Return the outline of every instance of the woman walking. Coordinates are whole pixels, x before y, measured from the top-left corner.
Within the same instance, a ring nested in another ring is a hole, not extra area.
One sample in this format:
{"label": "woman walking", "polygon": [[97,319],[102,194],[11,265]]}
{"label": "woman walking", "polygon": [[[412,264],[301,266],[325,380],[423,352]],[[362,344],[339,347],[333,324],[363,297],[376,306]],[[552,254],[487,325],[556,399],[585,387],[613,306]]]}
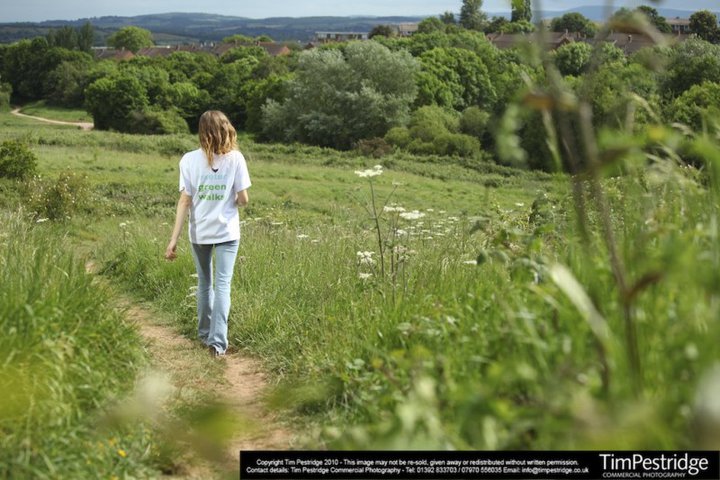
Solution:
{"label": "woman walking", "polygon": [[[208,347],[213,356],[224,355],[228,346],[227,337],[231,282],[240,239],[240,227],[238,207],[248,205],[248,190],[251,183],[245,159],[237,149],[237,137],[235,129],[225,115],[218,111],[207,111],[201,116],[199,124],[199,138],[201,148],[187,153],[181,158],[179,184],[180,197],[177,204],[175,223],[165,256],[169,260],[175,260],[177,244],[185,219],[189,215],[189,235],[192,253],[198,276],[197,307],[199,337]],[[215,255],[215,274],[213,279],[213,251]]]}

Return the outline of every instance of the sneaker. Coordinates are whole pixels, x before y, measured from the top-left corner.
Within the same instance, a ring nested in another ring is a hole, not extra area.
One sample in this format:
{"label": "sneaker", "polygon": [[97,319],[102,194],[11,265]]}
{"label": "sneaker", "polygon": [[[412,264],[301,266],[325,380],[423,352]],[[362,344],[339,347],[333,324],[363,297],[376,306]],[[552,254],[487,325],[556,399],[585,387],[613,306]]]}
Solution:
{"label": "sneaker", "polygon": [[210,346],[208,347],[210,355],[213,357],[217,357],[223,355],[214,348],[216,347]]}

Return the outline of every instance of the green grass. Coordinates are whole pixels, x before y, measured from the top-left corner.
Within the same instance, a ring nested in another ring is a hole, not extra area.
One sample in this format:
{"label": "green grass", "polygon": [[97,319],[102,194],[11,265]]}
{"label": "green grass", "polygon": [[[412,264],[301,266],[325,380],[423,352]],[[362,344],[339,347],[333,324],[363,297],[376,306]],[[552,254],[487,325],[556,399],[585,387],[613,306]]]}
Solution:
{"label": "green grass", "polygon": [[70,253],[62,227],[49,223],[33,224],[30,216],[22,213],[2,213],[3,232],[0,243],[0,326],[4,332],[0,342],[0,360],[3,366],[0,376],[0,389],[4,392],[0,404],[0,478],[86,478],[99,476],[150,475],[152,470],[142,460],[149,445],[148,432],[141,424],[134,422],[119,426],[98,427],[98,423],[115,400],[133,388],[135,375],[145,363],[140,339],[135,329],[120,321],[120,316],[113,308],[109,292],[95,283],[85,271],[83,263]]}
{"label": "green grass", "polygon": [[60,121],[71,122],[79,122],[92,123],[93,120],[91,115],[83,109],[71,109],[49,105],[43,100],[26,104],[22,106],[21,113]]}
{"label": "green grass", "polygon": [[[243,211],[243,238],[234,283],[230,329],[231,343],[262,359],[278,385],[275,404],[307,422],[305,444],[310,447],[391,448],[653,449],[716,448],[718,439],[700,428],[714,421],[703,407],[706,376],[718,359],[720,262],[716,193],[705,185],[701,173],[661,160],[621,177],[603,179],[622,266],[633,289],[632,298],[621,301],[601,228],[603,217],[593,200],[588,203],[589,237],[584,241],[577,225],[567,177],[522,172],[489,164],[468,164],[457,158],[415,157],[397,153],[377,160],[320,148],[257,144],[241,139],[253,181],[250,207]],[[97,201],[66,224],[73,243],[90,244],[109,278],[169,314],[183,333],[194,336],[193,266],[186,241],[179,246],[179,259],[171,264],[162,258],[174,215],[179,154],[196,146],[192,136],[155,137],[41,128],[0,115],[0,138],[25,138],[38,155],[40,172],[51,178],[68,169],[86,174]],[[372,183],[379,208],[386,200],[426,215],[413,222],[386,213],[380,220],[387,274],[381,275],[375,225],[365,209],[371,201],[369,184],[352,172],[380,163],[386,171]],[[641,370],[635,375],[628,352],[626,317],[636,328]],[[360,264],[358,252],[374,251],[375,264]],[[404,248],[403,260],[390,259],[392,248]]]}

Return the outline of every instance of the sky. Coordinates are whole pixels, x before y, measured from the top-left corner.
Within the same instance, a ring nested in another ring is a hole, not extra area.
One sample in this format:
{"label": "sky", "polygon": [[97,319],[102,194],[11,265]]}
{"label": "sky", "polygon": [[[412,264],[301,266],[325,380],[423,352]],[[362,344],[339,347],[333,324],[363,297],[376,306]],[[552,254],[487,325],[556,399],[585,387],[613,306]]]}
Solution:
{"label": "sky", "polygon": [[[0,23],[24,21],[67,20],[104,16],[129,16],[173,12],[201,12],[253,18],[262,18],[284,16],[296,17],[309,16],[340,16],[361,15],[384,16],[396,15],[407,16],[438,15],[446,11],[458,12],[463,0],[274,0],[268,1],[226,0],[143,0],[72,0],[0,0]],[[657,2],[638,0],[616,0],[613,5],[634,7],[643,4],[686,10],[698,10],[703,9],[718,10],[718,0],[668,0]],[[565,10],[582,5],[604,5],[604,0],[533,0],[534,6],[540,4],[543,10]],[[484,0],[483,10],[487,12],[509,11],[509,0]]]}

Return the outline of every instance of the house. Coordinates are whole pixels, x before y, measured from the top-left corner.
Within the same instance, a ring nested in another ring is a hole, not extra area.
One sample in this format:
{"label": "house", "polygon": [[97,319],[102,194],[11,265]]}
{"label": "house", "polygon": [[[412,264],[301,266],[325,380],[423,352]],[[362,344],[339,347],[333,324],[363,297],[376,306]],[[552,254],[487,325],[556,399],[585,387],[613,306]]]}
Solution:
{"label": "house", "polygon": [[409,37],[416,33],[417,33],[418,29],[419,23],[400,23],[392,26],[395,29],[396,33],[399,37]]}
{"label": "house", "polygon": [[123,49],[118,50],[113,48],[103,47],[93,47],[94,52],[96,60],[114,60],[119,61],[128,60],[132,59],[135,55],[131,51]]}
{"label": "house", "polygon": [[354,40],[369,40],[369,32],[316,32],[314,42],[319,43],[338,42],[342,42]]}
{"label": "house", "polygon": [[669,24],[671,28],[673,33],[678,34],[690,34],[691,32],[690,25],[690,21],[691,20],[677,17],[673,19],[667,19],[667,23]]}
{"label": "house", "polygon": [[[523,43],[532,44],[537,44],[539,38],[537,34],[533,33],[527,34],[523,33],[513,34],[499,32],[495,33],[487,34],[486,38],[499,49],[506,49],[515,47]],[[566,31],[564,32],[546,32],[543,38],[544,42],[544,48],[550,50],[554,50],[568,43],[586,40],[580,33],[570,33]]]}

